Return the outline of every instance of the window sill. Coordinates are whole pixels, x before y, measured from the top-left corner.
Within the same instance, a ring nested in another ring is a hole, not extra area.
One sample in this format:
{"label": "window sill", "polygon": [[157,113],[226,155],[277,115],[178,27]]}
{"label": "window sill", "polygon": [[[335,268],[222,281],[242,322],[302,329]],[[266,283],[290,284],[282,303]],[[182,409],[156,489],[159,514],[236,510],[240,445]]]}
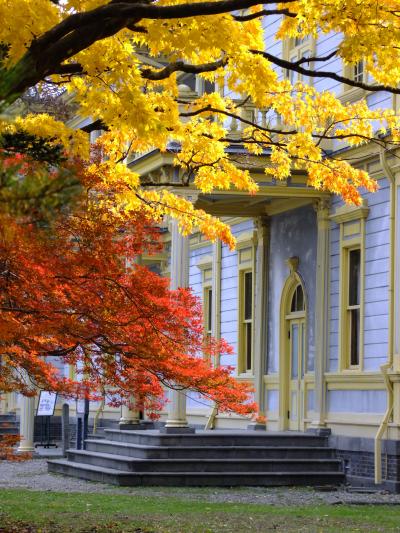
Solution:
{"label": "window sill", "polygon": [[244,373],[238,373],[237,375],[237,379],[241,379],[245,380],[252,379],[250,380],[254,379],[254,373],[250,373],[246,372]]}
{"label": "window sill", "polygon": [[344,104],[348,104],[356,102],[362,99],[367,95],[367,91],[364,89],[357,87],[353,87],[346,85],[345,85],[342,93],[338,97],[340,101]]}

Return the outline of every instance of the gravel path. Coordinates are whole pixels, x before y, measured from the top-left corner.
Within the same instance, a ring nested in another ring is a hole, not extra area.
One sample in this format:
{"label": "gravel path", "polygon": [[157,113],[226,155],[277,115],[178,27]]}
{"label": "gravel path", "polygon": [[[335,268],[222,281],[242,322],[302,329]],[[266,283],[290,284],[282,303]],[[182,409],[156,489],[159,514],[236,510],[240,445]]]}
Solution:
{"label": "gravel path", "polygon": [[321,491],[309,488],[289,488],[285,487],[275,488],[250,487],[238,488],[205,488],[137,487],[117,487],[48,473],[46,459],[36,459],[19,463],[0,461],[0,489],[21,488],[39,491],[72,492],[137,495],[152,497],[169,497],[190,500],[213,502],[248,503],[266,504],[283,506],[294,505],[343,504],[383,504],[400,505],[400,494],[396,495],[382,492],[370,493],[351,492],[344,489],[327,491]]}

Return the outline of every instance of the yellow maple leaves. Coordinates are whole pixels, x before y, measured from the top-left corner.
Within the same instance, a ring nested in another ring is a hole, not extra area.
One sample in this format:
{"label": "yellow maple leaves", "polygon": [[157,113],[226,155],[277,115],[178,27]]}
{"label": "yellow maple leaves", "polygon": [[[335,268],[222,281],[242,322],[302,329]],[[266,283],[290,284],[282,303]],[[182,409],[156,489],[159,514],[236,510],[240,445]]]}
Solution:
{"label": "yellow maple leaves", "polygon": [[[341,195],[348,202],[360,202],[358,187],[373,191],[377,185],[366,173],[353,168],[348,162],[330,158],[322,141],[335,143],[335,148],[364,145],[379,131],[382,135],[391,132],[393,142],[400,142],[400,120],[392,110],[370,110],[365,102],[345,104],[331,92],[320,92],[305,83],[291,83],[267,56],[266,39],[275,30],[275,40],[337,32],[341,34],[337,51],[344,64],[353,64],[363,58],[368,73],[379,83],[397,85],[400,81],[400,1],[318,0],[298,0],[275,5],[277,9],[287,9],[296,16],[283,17],[274,30],[263,17],[238,21],[239,12],[166,19],[143,17],[135,27],[120,29],[106,38],[97,41],[63,60],[63,67],[80,66],[80,73],[71,76],[52,74],[49,80],[65,87],[79,105],[79,114],[102,124],[103,132],[97,141],[106,160],[88,167],[89,172],[97,174],[115,193],[109,209],[130,211],[143,207],[157,221],[166,215],[178,218],[182,231],[187,233],[197,226],[211,239],[221,238],[233,247],[234,239],[225,225],[202,211],[196,211],[188,199],[162,187],[142,190],[143,179],[124,164],[152,149],[171,154],[175,175],[183,183],[206,194],[219,190],[235,189],[255,194],[259,188],[246,165],[232,161],[228,151],[232,144],[247,151],[247,155],[268,158],[265,172],[277,179],[286,179],[294,169],[305,171],[310,186]],[[75,13],[84,13],[110,3],[105,0],[65,0],[58,5],[48,0],[0,0],[0,18],[5,21],[0,30],[0,40],[9,46],[5,67],[17,66],[35,39]],[[3,120],[0,129],[10,131],[21,129],[64,145],[66,149],[86,160],[89,156],[88,141],[84,134],[44,114]],[[207,91],[196,93],[192,78],[181,76],[175,62],[193,65],[214,65],[197,76]],[[188,0],[161,0],[152,6],[168,6],[192,3]],[[264,9],[256,4],[245,13],[250,15]]]}
{"label": "yellow maple leaves", "polygon": [[80,130],[72,129],[63,123],[55,119],[49,115],[44,113],[42,114],[29,114],[23,117],[18,116],[13,120],[9,119],[0,121],[0,133],[5,132],[12,133],[16,131],[25,131],[25,132],[47,140],[51,144],[64,146],[65,150],[71,154],[84,160],[89,158],[89,140],[87,134]]}

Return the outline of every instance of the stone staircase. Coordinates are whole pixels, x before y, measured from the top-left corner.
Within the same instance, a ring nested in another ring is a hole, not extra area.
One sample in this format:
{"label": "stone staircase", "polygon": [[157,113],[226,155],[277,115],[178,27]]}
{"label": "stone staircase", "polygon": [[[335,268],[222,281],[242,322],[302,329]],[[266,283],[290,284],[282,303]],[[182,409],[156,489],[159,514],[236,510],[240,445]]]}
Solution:
{"label": "stone staircase", "polygon": [[163,434],[156,430],[136,431],[123,431],[116,429],[105,429],[105,439],[92,438],[87,440],[85,450],[68,450],[67,458],[47,461],[49,472],[59,473],[84,479],[127,486],[144,485],[185,486],[224,486],[331,485],[338,485],[344,481],[342,462],[336,458],[334,449],[328,447],[327,438],[300,433],[277,433],[234,431],[199,431],[195,434]]}
{"label": "stone staircase", "polygon": [[9,434],[14,435],[18,435],[19,433],[19,428],[16,421],[16,417],[15,414],[0,414],[0,435],[5,435]]}

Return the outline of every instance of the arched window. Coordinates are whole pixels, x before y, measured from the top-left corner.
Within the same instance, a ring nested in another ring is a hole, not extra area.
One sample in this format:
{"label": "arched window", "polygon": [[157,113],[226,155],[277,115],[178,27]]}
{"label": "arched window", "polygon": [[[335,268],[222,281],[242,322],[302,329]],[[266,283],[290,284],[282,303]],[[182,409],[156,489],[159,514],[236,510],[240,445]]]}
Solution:
{"label": "arched window", "polygon": [[305,311],[305,302],[303,290],[301,284],[298,284],[293,294],[291,304],[291,308],[290,310],[292,313],[295,312]]}

